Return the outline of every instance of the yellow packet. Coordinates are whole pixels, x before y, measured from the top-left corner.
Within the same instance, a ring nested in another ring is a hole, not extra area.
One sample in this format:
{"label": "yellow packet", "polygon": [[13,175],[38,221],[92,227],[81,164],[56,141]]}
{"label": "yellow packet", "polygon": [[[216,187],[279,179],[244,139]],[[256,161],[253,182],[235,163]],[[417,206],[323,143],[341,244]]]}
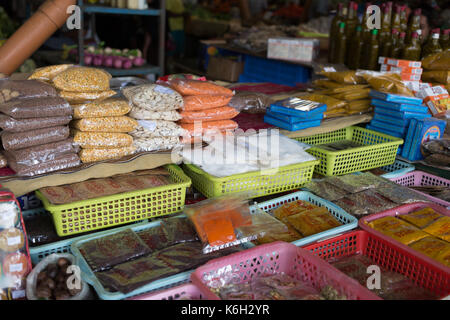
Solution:
{"label": "yellow packet", "polygon": [[363,76],[369,84],[373,89],[378,91],[409,96],[413,97],[415,96],[411,90],[407,88],[405,84],[403,83],[399,74],[389,74],[377,75],[375,76],[371,74],[364,74]]}
{"label": "yellow packet", "polygon": [[357,100],[349,102],[348,103],[347,107],[347,111],[362,111],[367,110],[371,108],[371,100],[367,99],[362,99],[364,100]]}
{"label": "yellow packet", "polygon": [[365,84],[366,82],[364,78],[356,75],[356,71],[343,71],[339,72],[322,72],[321,74],[328,78],[328,79],[332,80],[341,84]]}
{"label": "yellow packet", "polygon": [[334,109],[343,108],[346,106],[346,102],[338,99],[336,99],[330,96],[318,94],[309,94],[299,97],[302,99],[308,100],[325,104],[327,105],[327,111],[334,110]]}
{"label": "yellow packet", "polygon": [[286,203],[279,207],[273,210],[272,209],[273,216],[280,220],[281,220],[286,217],[292,215],[297,214],[306,210],[311,210],[319,207],[309,202],[299,200],[291,202],[287,203]]}
{"label": "yellow packet", "polygon": [[388,216],[389,217],[384,217],[371,222],[369,224],[372,228],[406,245],[419,240],[428,236],[427,234],[414,226],[394,217]]}
{"label": "yellow packet", "polygon": [[307,236],[319,233],[341,225],[341,223],[324,207],[319,207],[312,210],[306,210],[298,214],[292,215],[286,218],[289,223],[299,232],[304,236]]}
{"label": "yellow packet", "polygon": [[431,71],[423,72],[422,76],[421,77],[422,81],[427,82],[438,82],[439,84],[443,84],[445,85],[450,84],[450,70],[446,71]]}
{"label": "yellow packet", "polygon": [[431,55],[422,60],[422,66],[424,69],[431,70],[450,70],[450,50],[447,50],[442,52]]}
{"label": "yellow packet", "polygon": [[447,244],[447,248],[441,251],[435,258],[437,261],[449,267],[450,267],[450,244]]}
{"label": "yellow packet", "polygon": [[348,115],[347,110],[346,108],[340,108],[336,109],[333,110],[329,111],[328,111],[324,113],[324,118],[327,119],[339,117],[343,116]]}
{"label": "yellow packet", "polygon": [[448,216],[444,216],[439,219],[438,219],[423,229],[423,231],[424,231],[435,236],[448,242],[450,242],[450,217]]}
{"label": "yellow packet", "polygon": [[444,216],[436,212],[431,208],[427,207],[404,215],[399,215],[399,218],[410,223],[415,226],[421,229],[425,227],[436,220]]}
{"label": "yellow packet", "polygon": [[326,79],[318,79],[313,81],[313,85],[316,87],[331,89],[338,88],[342,86],[342,84]]}
{"label": "yellow packet", "polygon": [[360,100],[369,98],[369,94],[371,89],[367,88],[368,89],[355,89],[351,91],[341,92],[342,93],[333,94],[333,97],[337,99],[349,101]]}
{"label": "yellow packet", "polygon": [[424,254],[433,259],[434,259],[440,255],[444,251],[450,249],[450,244],[445,241],[436,238],[432,236],[428,236],[420,240],[410,244],[409,247]]}

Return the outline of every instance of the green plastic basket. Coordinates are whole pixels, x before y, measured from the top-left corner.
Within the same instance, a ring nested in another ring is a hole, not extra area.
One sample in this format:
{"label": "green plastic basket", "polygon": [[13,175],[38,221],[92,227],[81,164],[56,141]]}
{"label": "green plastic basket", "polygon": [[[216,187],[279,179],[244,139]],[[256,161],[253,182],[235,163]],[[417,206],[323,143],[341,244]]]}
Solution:
{"label": "green plastic basket", "polygon": [[210,175],[195,165],[189,164],[184,164],[184,170],[188,176],[192,179],[193,186],[205,196],[210,198],[228,194],[243,192],[248,192],[249,199],[267,195],[285,192],[291,190],[297,189],[311,181],[314,170],[314,166],[321,161],[315,160],[302,163],[285,166],[276,169],[272,169],[261,171],[256,171],[243,174],[238,174],[220,178]]}
{"label": "green plastic basket", "polygon": [[124,193],[60,205],[52,205],[44,196],[41,192],[36,191],[36,195],[43,203],[45,209],[51,213],[54,223],[56,231],[59,236],[64,236],[81,233],[94,230],[102,229],[133,222],[168,215],[182,211],[184,207],[186,193],[186,189],[191,186],[191,181],[177,165],[166,165],[170,175],[171,184],[158,187]]}
{"label": "green plastic basket", "polygon": [[[298,141],[315,146],[307,150],[310,154],[321,160],[320,164],[315,167],[315,172],[327,176],[333,176],[340,175],[382,167],[394,163],[396,158],[398,147],[403,143],[402,139],[394,137],[371,130],[355,126],[345,128],[327,133],[314,135],[308,137],[296,138]],[[330,151],[320,148],[320,145],[335,142],[342,140],[350,140],[363,146],[341,151]]]}

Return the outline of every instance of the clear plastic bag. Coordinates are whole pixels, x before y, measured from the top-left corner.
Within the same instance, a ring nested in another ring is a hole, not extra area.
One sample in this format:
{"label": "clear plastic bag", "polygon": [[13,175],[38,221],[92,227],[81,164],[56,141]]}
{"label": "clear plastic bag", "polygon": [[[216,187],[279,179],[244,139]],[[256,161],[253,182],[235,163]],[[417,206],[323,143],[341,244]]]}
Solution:
{"label": "clear plastic bag", "polygon": [[130,133],[134,138],[141,138],[139,139],[147,138],[151,139],[155,137],[178,137],[182,136],[187,132],[174,122],[159,120],[138,120],[138,126],[135,130]]}
{"label": "clear plastic bag", "polygon": [[184,103],[183,107],[183,111],[198,111],[226,106],[232,99],[232,96],[214,95],[198,95],[196,96],[187,96],[183,97]]}
{"label": "clear plastic bag", "polygon": [[262,93],[252,92],[237,92],[232,98],[228,105],[236,109],[237,111],[242,112],[255,114],[258,113],[265,113],[267,108],[274,102],[272,98]]}
{"label": "clear plastic bag", "polygon": [[101,149],[97,148],[87,149],[82,149],[79,154],[81,161],[84,163],[96,162],[106,160],[110,160],[119,159],[126,156],[134,154],[136,152],[136,148],[133,144],[133,146],[117,148],[105,148]]}
{"label": "clear plastic bag", "polygon": [[70,129],[66,126],[59,126],[55,127],[33,130],[20,133],[15,133],[3,132],[1,137],[3,146],[5,150],[16,150],[30,147],[59,141],[67,139],[69,137]]}
{"label": "clear plastic bag", "polygon": [[0,104],[0,111],[7,115],[16,119],[20,119],[39,118],[48,117],[71,116],[73,112],[69,104],[63,99],[59,97],[43,97],[39,98],[17,99],[6,103]]}
{"label": "clear plastic bag", "polygon": [[175,136],[173,137],[153,136],[155,137],[134,138],[133,144],[136,148],[136,152],[143,152],[160,151],[172,149],[177,147],[181,145],[180,142],[179,137]]}
{"label": "clear plastic bag", "polygon": [[446,50],[439,53],[434,54],[427,57],[422,61],[422,66],[424,69],[431,70],[447,70],[449,69],[450,61],[450,50]]}
{"label": "clear plastic bag", "polygon": [[89,102],[98,101],[106,99],[116,95],[117,94],[115,91],[111,90],[105,90],[107,91],[87,92],[79,92],[61,91],[59,92],[59,96],[65,99],[68,103],[73,104],[81,104]]}
{"label": "clear plastic bag", "polygon": [[349,195],[345,199],[341,199],[341,201],[335,202],[339,205],[342,205],[344,210],[353,215],[357,217],[360,217],[364,215],[380,212],[393,208],[397,206],[397,204],[383,197],[377,193],[372,190],[367,190]]}
{"label": "clear plastic bag", "polygon": [[7,161],[6,157],[2,154],[0,154],[0,168],[5,168],[7,165],[8,164]]}
{"label": "clear plastic bag", "polygon": [[378,91],[385,92],[413,97],[415,96],[411,90],[403,83],[399,74],[387,73],[367,72],[362,75],[373,89]]}
{"label": "clear plastic bag", "polygon": [[173,121],[177,121],[181,119],[181,114],[174,110],[164,111],[151,111],[144,109],[136,107],[133,107],[129,114],[129,116],[135,119],[140,120],[156,120]]}
{"label": "clear plastic bag", "polygon": [[185,129],[191,136],[200,136],[205,133],[209,131],[216,131],[233,130],[238,128],[238,124],[234,121],[230,120],[221,120],[217,121],[210,121],[202,122],[198,127],[199,131],[194,124],[188,123],[190,124],[184,123],[180,124],[181,128]]}
{"label": "clear plastic bag", "polygon": [[125,133],[96,132],[83,132],[76,130],[72,131],[73,138],[73,142],[80,147],[85,149],[90,148],[115,148],[128,147],[133,144],[133,137]]}
{"label": "clear plastic bag", "polygon": [[93,92],[109,90],[110,86],[109,82],[112,77],[109,73],[101,69],[85,67],[77,67],[79,66],[69,68],[61,72],[54,77],[52,81],[54,86],[58,89],[62,91],[79,92]]}
{"label": "clear plastic bag", "polygon": [[196,121],[213,121],[228,120],[235,117],[240,113],[233,108],[233,107],[226,106],[222,107],[204,110],[200,111],[182,111],[180,114],[182,118],[180,122],[183,123],[193,123]]}
{"label": "clear plastic bag", "polygon": [[436,82],[442,84],[450,84],[450,70],[446,71],[442,70],[443,71],[428,71],[423,73],[421,79],[422,77],[422,81],[427,82],[431,82],[435,83]]}
{"label": "clear plastic bag", "polygon": [[132,87],[127,87],[122,90],[123,95],[135,106],[150,111],[167,111],[181,109],[183,106],[183,98],[179,93],[166,86],[155,84],[146,84]]}
{"label": "clear plastic bag", "polygon": [[0,79],[0,104],[16,99],[46,97],[53,96],[57,96],[58,94],[54,87],[50,85],[40,81],[34,80],[16,80]]}
{"label": "clear plastic bag", "polygon": [[74,111],[74,119],[90,118],[97,117],[124,116],[131,111],[131,107],[127,101],[123,99],[117,98],[109,98],[104,100],[78,105],[73,105],[72,107]]}
{"label": "clear plastic bag", "polygon": [[352,85],[360,84],[364,84],[365,82],[364,78],[361,77],[357,75],[355,71],[343,71],[339,72],[322,72],[321,74],[328,78],[329,79],[334,81],[340,84],[354,84]]}
{"label": "clear plastic bag", "polygon": [[203,245],[203,252],[208,253],[246,242],[255,240],[258,235],[248,235],[245,237],[239,234],[237,228],[252,226],[252,220],[248,204],[244,195],[228,195],[224,196],[205,200],[185,208],[185,212],[193,224]]}
{"label": "clear plastic bag", "polygon": [[390,216],[386,216],[369,222],[369,226],[374,229],[406,245],[410,244],[428,236],[427,233],[410,224],[395,217]]}
{"label": "clear plastic bag", "polygon": [[180,79],[175,79],[168,81],[169,85],[175,90],[179,93],[184,96],[199,95],[214,95],[233,96],[233,91],[229,89],[215,84],[211,82],[205,81],[194,80]]}
{"label": "clear plastic bag", "polygon": [[[42,260],[36,265],[30,273],[27,278],[26,285],[26,296],[28,300],[41,300],[46,298],[37,296],[39,293],[37,289],[39,285],[39,275],[46,270],[49,265],[58,263],[58,260],[62,258],[68,260],[73,265],[75,265],[75,258],[72,254],[66,253],[53,253]],[[79,279],[81,287],[80,291],[72,296],[67,297],[63,300],[89,300],[93,299],[93,295],[91,290],[88,284],[81,279]]]}
{"label": "clear plastic bag", "polygon": [[308,94],[300,97],[303,99],[308,100],[328,105],[327,106],[327,112],[334,110],[340,109],[341,108],[345,108],[347,104],[346,101],[341,100],[334,98],[330,96],[317,94]]}
{"label": "clear plastic bag", "polygon": [[130,117],[124,116],[120,116],[116,117],[87,118],[74,121],[73,126],[74,128],[84,132],[101,132],[120,133],[124,133],[131,132],[138,127],[138,122]]}
{"label": "clear plastic bag", "polygon": [[0,128],[4,131],[16,133],[26,131],[32,130],[66,125],[72,120],[72,116],[69,115],[67,116],[52,117],[42,118],[15,119],[4,114],[0,114]]}
{"label": "clear plastic bag", "polygon": [[59,65],[54,65],[38,68],[28,77],[28,80],[36,79],[38,80],[49,81],[53,80],[54,77],[60,73],[68,69],[69,68],[73,67],[73,64],[61,64]]}
{"label": "clear plastic bag", "polygon": [[347,192],[325,181],[312,181],[305,186],[308,190],[320,197],[328,200],[331,201],[339,200],[347,195]]}
{"label": "clear plastic bag", "polygon": [[368,189],[372,189],[376,187],[376,185],[367,181],[365,174],[346,174],[348,175],[330,177],[326,178],[325,181],[339,188],[344,190],[349,193],[355,193],[363,191]]}
{"label": "clear plastic bag", "polygon": [[44,174],[60,170],[76,167],[80,165],[80,159],[76,153],[70,153],[56,156],[51,160],[33,165],[27,165],[19,164],[13,161],[9,161],[9,167],[16,172],[17,176],[32,176]]}

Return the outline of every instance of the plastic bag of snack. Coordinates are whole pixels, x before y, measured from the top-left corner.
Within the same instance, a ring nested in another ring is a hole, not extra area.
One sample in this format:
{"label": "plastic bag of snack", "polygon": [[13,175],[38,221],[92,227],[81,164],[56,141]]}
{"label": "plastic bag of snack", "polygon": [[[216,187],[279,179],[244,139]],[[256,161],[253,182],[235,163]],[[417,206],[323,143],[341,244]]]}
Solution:
{"label": "plastic bag of snack", "polygon": [[146,245],[131,229],[127,229],[103,237],[97,238],[84,242],[80,247],[80,251],[86,261],[94,272],[106,270],[123,263],[150,253],[150,249]]}
{"label": "plastic bag of snack", "polygon": [[177,121],[181,119],[182,118],[179,112],[175,111],[176,110],[162,111],[151,111],[144,109],[136,107],[133,107],[129,114],[129,116],[137,120],[156,120],[173,121]]}
{"label": "plastic bag of snack", "polygon": [[172,137],[154,136],[156,137],[134,138],[133,144],[136,148],[136,152],[144,152],[159,151],[172,149],[176,147],[181,145],[179,137],[175,136],[176,137]]}
{"label": "plastic bag of snack", "polygon": [[231,99],[228,105],[236,109],[237,111],[242,112],[255,114],[258,113],[265,113],[267,108],[274,102],[271,97],[262,93],[254,92],[237,92]]}
{"label": "plastic bag of snack", "polygon": [[355,91],[358,92],[366,90],[370,86],[366,85],[340,85],[339,87],[333,88],[328,89],[330,90],[324,91],[328,94],[350,94]]}
{"label": "plastic bag of snack", "polygon": [[178,79],[175,79],[168,81],[168,84],[175,90],[179,93],[184,96],[199,95],[214,95],[233,96],[233,91],[229,89],[215,84],[211,82],[205,81],[192,80]]}
{"label": "plastic bag of snack", "polygon": [[53,65],[45,67],[38,68],[28,77],[28,81],[33,79],[47,81],[52,81],[55,76],[64,71],[65,71],[70,68],[73,67],[73,64],[62,64],[58,65]]}
{"label": "plastic bag of snack", "polygon": [[[355,216],[359,217],[363,215],[375,213],[384,211],[393,208],[397,206],[397,204],[385,198],[372,190],[367,190],[349,195],[343,199],[347,199],[353,204],[349,206],[346,205],[344,209],[348,212]],[[350,204],[347,200],[346,204]],[[338,205],[343,203],[339,202]]]}
{"label": "plastic bag of snack", "polygon": [[73,105],[72,107],[74,111],[74,119],[90,118],[95,117],[123,116],[130,112],[131,108],[130,104],[125,99],[117,98],[109,98],[104,100],[78,105]]}
{"label": "plastic bag of snack", "polygon": [[450,252],[450,243],[444,241],[432,236],[428,236],[420,240],[409,244],[409,247],[426,255],[431,258],[436,260],[450,267],[450,260],[446,262],[445,260],[439,260],[443,253]]}
{"label": "plastic bag of snack", "polygon": [[422,230],[439,238],[448,242],[450,242],[450,217],[448,216],[444,216],[430,224],[426,227],[422,229]]}
{"label": "plastic bag of snack", "polygon": [[165,234],[167,239],[170,243],[175,244],[186,242],[198,241],[199,239],[189,219],[176,217],[161,219],[161,226]]}
{"label": "plastic bag of snack", "polygon": [[136,151],[136,147],[133,145],[128,147],[114,148],[98,148],[82,149],[79,154],[80,160],[84,163],[97,162],[105,160],[111,160],[120,159],[123,157],[134,154]]}
{"label": "plastic bag of snack", "polygon": [[55,127],[32,130],[20,133],[16,133],[4,132],[2,135],[2,143],[5,150],[16,150],[30,147],[64,140],[68,138],[70,131],[67,126],[59,126]]}
{"label": "plastic bag of snack", "polygon": [[427,82],[431,82],[435,83],[436,82],[442,84],[450,84],[450,70],[444,71],[439,71],[435,70],[437,71],[431,71],[423,72],[422,76],[421,77],[422,81]]}
{"label": "plastic bag of snack", "polygon": [[49,161],[53,160],[59,156],[71,153],[76,153],[80,150],[73,145],[73,139],[67,139],[61,141],[45,144],[35,146],[27,148],[17,150],[5,151],[4,154],[10,161],[19,165],[30,166]]}
{"label": "plastic bag of snack", "polygon": [[448,50],[445,51],[427,56],[426,58],[422,60],[422,66],[424,69],[431,70],[449,70],[450,60],[450,51]]}
{"label": "plastic bag of snack", "polygon": [[14,161],[9,161],[9,167],[16,172],[17,176],[32,176],[39,175],[60,170],[76,167],[80,165],[80,160],[79,156],[75,153],[70,153],[66,154],[60,155],[54,157],[54,159],[32,165],[26,165],[17,163]]}
{"label": "plastic bag of snack", "polygon": [[317,208],[319,207],[313,204],[302,200],[295,200],[297,201],[288,202],[277,208],[272,210],[272,212],[273,216],[280,220],[282,220],[286,217],[306,211],[312,210]]}
{"label": "plastic bag of snack", "polygon": [[229,120],[221,120],[217,121],[211,121],[203,122],[196,127],[196,124],[189,124],[183,123],[179,125],[185,130],[192,136],[200,136],[207,133],[211,131],[219,131],[232,130],[237,129],[238,125],[235,121]]}
{"label": "plastic bag of snack", "polygon": [[329,111],[326,111],[324,114],[324,119],[330,119],[344,116],[348,115],[346,106],[342,108],[340,108]]}
{"label": "plastic bag of snack", "polygon": [[183,123],[193,123],[196,121],[214,121],[227,120],[235,117],[240,113],[235,109],[228,106],[204,110],[200,111],[182,111],[180,114],[182,118],[180,122]]}
{"label": "plastic bag of snack", "polygon": [[194,96],[187,96],[183,97],[184,103],[183,107],[183,111],[200,111],[202,110],[216,108],[228,105],[228,104],[232,98],[231,96],[215,95],[198,95]]}
{"label": "plastic bag of snack", "polygon": [[324,207],[320,207],[310,210],[303,211],[303,212],[286,217],[287,222],[297,230],[301,235],[306,237],[315,234],[337,227],[342,225],[333,215],[329,213],[328,209]]}
{"label": "plastic bag of snack", "polygon": [[336,82],[340,84],[364,84],[366,83],[364,79],[360,76],[356,75],[356,71],[343,71],[339,72],[322,72],[320,73],[329,79]]}
{"label": "plastic bag of snack", "polygon": [[358,112],[367,111],[371,109],[371,100],[367,99],[363,99],[365,100],[357,100],[348,102],[347,109],[348,112]]}
{"label": "plastic bag of snack", "polygon": [[375,188],[376,185],[373,183],[368,183],[365,174],[348,174],[343,176],[335,176],[326,178],[325,181],[339,188],[344,190],[349,193],[355,193],[363,191],[369,189]]}
{"label": "plastic bag of snack", "polygon": [[69,104],[63,99],[59,97],[43,97],[41,98],[37,98],[17,99],[1,104],[0,105],[0,111],[7,115],[16,119],[39,118],[48,117],[71,116],[73,112]]}
{"label": "plastic bag of snack", "polygon": [[400,215],[397,217],[421,229],[429,225],[429,224],[442,217],[443,216],[439,213],[435,212],[432,208],[426,207],[428,208],[423,208],[404,215]]}
{"label": "plastic bag of snack", "polygon": [[332,201],[338,200],[346,196],[347,192],[325,181],[313,181],[304,186],[308,189],[308,190],[320,197],[327,200]]}
{"label": "plastic bag of snack", "polygon": [[327,112],[334,110],[340,109],[341,108],[345,108],[347,104],[346,102],[342,100],[336,99],[330,96],[315,94],[308,94],[300,97],[303,99],[312,101],[322,103],[327,105]]}
{"label": "plastic bag of snack", "polygon": [[313,81],[313,85],[316,87],[328,89],[332,89],[342,87],[343,85],[337,82],[331,80],[325,79],[317,79]]}
{"label": "plastic bag of snack", "polygon": [[111,90],[104,90],[106,91],[84,92],[59,91],[59,96],[65,99],[68,103],[73,104],[81,104],[94,101],[106,99],[116,95],[117,94],[115,91]]}
{"label": "plastic bag of snack", "polygon": [[0,79],[0,104],[16,99],[30,98],[49,97],[54,97],[58,95],[58,94],[54,87],[48,84],[35,80],[16,80]]}
{"label": "plastic bag of snack", "polygon": [[84,132],[76,130],[72,131],[74,145],[75,144],[85,149],[92,148],[116,148],[127,147],[132,146],[133,142],[133,137],[125,133],[96,132]]}
{"label": "plastic bag of snack", "polygon": [[336,93],[332,96],[337,99],[349,101],[360,100],[365,99],[369,99],[369,94],[371,89],[367,88],[368,89],[363,89],[348,91],[340,93]]}
{"label": "plastic bag of snack", "polygon": [[19,119],[15,119],[9,116],[0,113],[0,128],[4,131],[16,133],[26,131],[65,125],[69,123],[73,118],[69,115],[65,116],[53,117],[39,118]]}
{"label": "plastic bag of snack", "polygon": [[161,250],[162,249],[170,246],[174,244],[173,243],[169,242],[166,234],[161,226],[160,226],[153,228],[149,228],[145,230],[138,232],[137,233],[137,234],[146,245],[153,251]]}
{"label": "plastic bag of snack", "polygon": [[134,106],[151,111],[167,111],[181,109],[183,106],[183,98],[179,93],[166,86],[155,84],[146,84],[122,89],[122,93]]}
{"label": "plastic bag of snack", "polygon": [[101,132],[120,133],[124,133],[131,132],[138,127],[138,122],[130,117],[124,116],[119,116],[115,117],[88,118],[73,121],[73,126],[74,128],[84,132]]}
{"label": "plastic bag of snack", "polygon": [[390,216],[385,216],[387,217],[380,218],[373,221],[369,222],[369,226],[374,229],[406,245],[419,240],[428,236],[428,234],[414,226],[404,221],[394,217]]}
{"label": "plastic bag of snack", "polygon": [[248,204],[243,195],[229,195],[210,199],[186,207],[185,212],[193,224],[204,247],[203,252],[207,253],[218,250],[245,242],[251,241],[256,239],[256,237],[249,237],[243,238],[239,236],[236,229],[246,226],[252,226],[252,220]]}
{"label": "plastic bag of snack", "polygon": [[378,91],[385,92],[413,97],[415,96],[413,92],[403,83],[399,74],[388,73],[384,74],[374,73],[364,73],[363,76],[373,89]]}
{"label": "plastic bag of snack", "polygon": [[414,191],[409,188],[396,184],[389,181],[384,184],[376,187],[376,192],[380,194],[386,198],[398,204],[402,204],[418,202],[430,202],[430,200],[423,195]]}
{"label": "plastic bag of snack", "polygon": [[150,139],[156,137],[177,137],[182,136],[186,134],[185,130],[175,123],[170,121],[156,120],[138,120],[138,126],[135,130],[130,133],[134,138],[148,138]]}
{"label": "plastic bag of snack", "polygon": [[109,90],[110,86],[109,82],[112,77],[109,73],[101,69],[86,67],[71,67],[57,74],[52,80],[54,86],[58,89],[62,91],[79,92],[95,92]]}

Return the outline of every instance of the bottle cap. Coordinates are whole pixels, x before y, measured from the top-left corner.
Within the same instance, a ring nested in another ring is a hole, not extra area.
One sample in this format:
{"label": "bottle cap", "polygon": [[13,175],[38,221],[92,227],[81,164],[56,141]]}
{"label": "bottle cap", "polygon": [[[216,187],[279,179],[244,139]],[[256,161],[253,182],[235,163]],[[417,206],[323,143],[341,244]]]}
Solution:
{"label": "bottle cap", "polygon": [[405,38],[406,34],[405,32],[401,32],[400,35],[401,38]]}
{"label": "bottle cap", "polygon": [[439,33],[440,35],[440,28],[436,28],[432,30],[432,33]]}
{"label": "bottle cap", "polygon": [[342,22],[339,24],[339,28],[345,28],[345,24],[346,23]]}
{"label": "bottle cap", "polygon": [[402,10],[402,6],[397,5],[395,11],[397,14],[400,14]]}
{"label": "bottle cap", "polygon": [[398,30],[394,28],[393,30],[392,28],[392,34],[397,34],[400,32]]}
{"label": "bottle cap", "polygon": [[418,39],[419,36],[417,32],[413,32],[412,34],[412,38],[417,39]]}
{"label": "bottle cap", "polygon": [[373,35],[377,35],[378,33],[378,29],[373,29],[372,32]]}

